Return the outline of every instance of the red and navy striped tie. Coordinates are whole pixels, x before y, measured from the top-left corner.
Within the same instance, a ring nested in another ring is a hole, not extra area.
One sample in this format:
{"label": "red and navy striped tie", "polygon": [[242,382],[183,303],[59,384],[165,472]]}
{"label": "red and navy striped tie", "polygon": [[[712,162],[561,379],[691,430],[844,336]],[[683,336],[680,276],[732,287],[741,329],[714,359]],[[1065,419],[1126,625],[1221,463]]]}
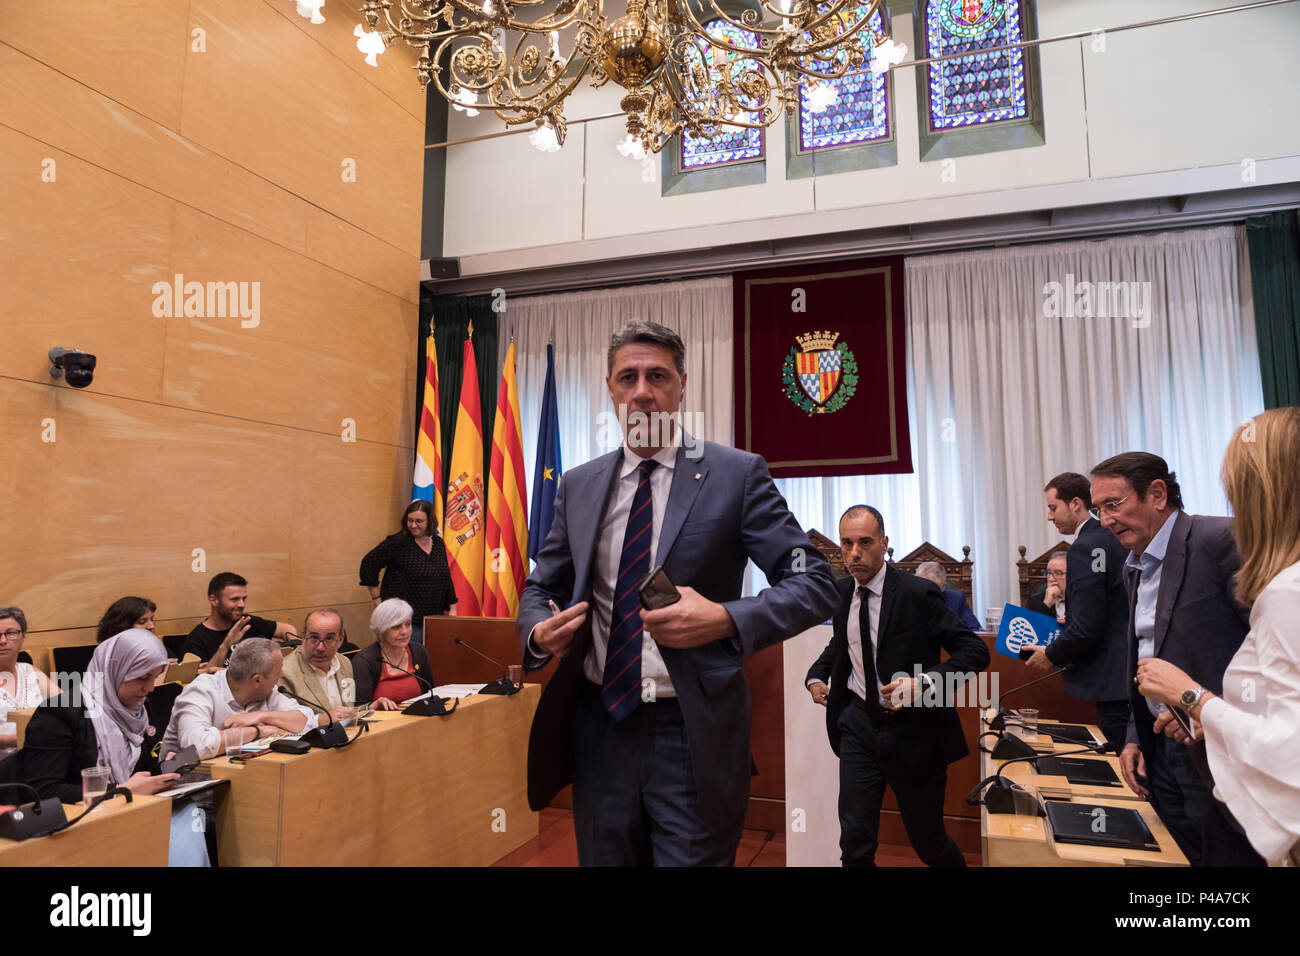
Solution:
{"label": "red and navy striped tie", "polygon": [[627,523],[614,592],[614,600],[602,689],[602,701],[614,720],[622,720],[640,704],[641,663],[644,629],[640,616],[639,585],[650,571],[653,516],[651,473],[658,463],[651,458],[639,463],[637,485]]}

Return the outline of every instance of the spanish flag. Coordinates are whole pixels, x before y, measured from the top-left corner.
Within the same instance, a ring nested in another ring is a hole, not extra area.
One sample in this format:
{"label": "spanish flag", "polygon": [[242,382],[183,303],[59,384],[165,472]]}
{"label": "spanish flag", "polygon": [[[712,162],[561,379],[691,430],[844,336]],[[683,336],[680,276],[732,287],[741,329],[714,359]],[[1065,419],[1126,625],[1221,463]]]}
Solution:
{"label": "spanish flag", "polygon": [[528,533],[527,524],[528,517],[518,394],[516,376],[516,346],[512,339],[504,364],[495,413],[488,493],[487,522],[487,540],[484,576],[484,616],[514,619],[518,613],[519,599],[527,574]]}
{"label": "spanish flag", "polygon": [[464,344],[462,386],[456,421],[446,499],[446,509],[443,535],[457,600],[457,613],[461,616],[482,616],[485,539],[482,430],[477,369],[473,351],[471,326]]}
{"label": "spanish flag", "polygon": [[426,353],[426,369],[422,410],[417,445],[411,500],[423,500],[431,502],[433,507],[435,528],[430,530],[441,534],[444,514],[444,500],[442,482],[442,442],[439,413],[439,383],[435,340],[432,334],[427,338]]}

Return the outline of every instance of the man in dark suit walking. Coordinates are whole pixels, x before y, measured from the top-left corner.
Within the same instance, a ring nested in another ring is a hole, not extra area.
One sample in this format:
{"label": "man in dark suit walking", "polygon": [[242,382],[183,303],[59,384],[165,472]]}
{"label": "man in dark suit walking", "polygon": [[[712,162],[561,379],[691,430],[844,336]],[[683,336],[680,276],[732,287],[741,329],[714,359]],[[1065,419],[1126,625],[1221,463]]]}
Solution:
{"label": "man in dark suit walking", "polygon": [[1120,761],[1125,781],[1133,791],[1150,800],[1192,865],[1264,865],[1226,806],[1212,796],[1213,784],[1201,741],[1189,748],[1155,731],[1155,723],[1164,706],[1141,696],[1135,681],[1138,660],[1156,657],[1172,662],[1207,690],[1221,695],[1223,673],[1249,630],[1249,610],[1234,600],[1232,580],[1240,564],[1228,518],[1184,514],[1179,484],[1162,457],[1133,451],[1106,459],[1092,470],[1091,494],[1103,524],[1129,552],[1124,569],[1129,602],[1127,671],[1132,713]]}
{"label": "man in dark suit walking", "polygon": [[[967,755],[968,750],[956,710],[947,695],[957,687],[950,674],[969,679],[989,665],[989,653],[980,638],[960,624],[934,583],[885,565],[887,542],[881,513],[867,505],[849,507],[840,520],[841,552],[852,577],[841,581],[832,639],[805,678],[814,702],[827,706],[827,728],[832,748],[841,761],[839,807],[842,859],[844,866],[874,866],[881,807],[886,783],[896,796],[909,841],[923,861],[930,866],[965,866],[964,858],[942,823],[948,764]],[[948,651],[949,659],[941,662],[940,649]]]}
{"label": "man in dark suit walking", "polygon": [[[749,695],[743,658],[829,618],[837,598],[829,565],[797,525],[760,457],[689,436],[670,417],[678,411],[686,381],[684,346],[678,334],[656,323],[635,321],[613,335],[608,352],[608,390],[624,424],[624,448],[566,472],[556,497],[554,522],[522,595],[517,625],[529,671],[562,657],[540,700],[530,735],[528,768],[529,806],[540,810],[571,780],[580,864],[585,865],[729,865],[734,862],[748,798],[750,770]],[[680,601],[655,610],[641,609],[638,586],[656,564],[680,591]],[[742,578],[749,558],[763,570],[772,586],[753,597],[741,598]]]}
{"label": "man in dark suit walking", "polygon": [[1065,630],[1049,647],[1035,650],[1026,665],[1032,670],[1047,674],[1053,666],[1066,668],[1063,679],[1067,692],[1079,699],[1097,702],[1099,724],[1108,741],[1121,748],[1125,742],[1130,713],[1129,688],[1126,675],[1128,608],[1123,572],[1127,551],[1090,513],[1092,504],[1089,480],[1078,473],[1063,473],[1049,480],[1044,492],[1050,521],[1062,535],[1078,534],[1066,555]]}

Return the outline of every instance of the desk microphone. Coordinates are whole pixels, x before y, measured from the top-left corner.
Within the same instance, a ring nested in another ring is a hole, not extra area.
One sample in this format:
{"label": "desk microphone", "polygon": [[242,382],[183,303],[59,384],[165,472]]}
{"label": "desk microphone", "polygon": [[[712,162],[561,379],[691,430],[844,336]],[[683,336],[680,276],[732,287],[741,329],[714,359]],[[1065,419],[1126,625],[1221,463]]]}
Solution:
{"label": "desk microphone", "polygon": [[[327,706],[323,711],[329,719],[327,725],[315,727],[301,734],[298,739],[312,747],[323,749],[331,749],[346,746],[359,737],[361,730],[350,740],[343,725],[335,721],[330,710]],[[312,703],[282,686],[277,686],[276,691],[314,710]]]}
{"label": "desk microphone", "polygon": [[395,665],[381,655],[383,662],[393,669],[416,678],[421,683],[428,686],[429,697],[414,702],[400,712],[404,715],[415,716],[446,716],[452,713],[458,708],[460,699],[456,699],[451,708],[447,709],[445,705],[445,699],[433,693],[434,688],[430,681],[418,674]]}
{"label": "desk microphone", "polygon": [[0,815],[0,838],[19,841],[34,837],[45,836],[62,828],[67,822],[61,801],[57,798],[41,799],[37,790],[26,783],[17,782],[0,784],[0,787],[10,787],[21,788],[32,793],[36,799],[30,804],[16,806]]}
{"label": "desk microphone", "polygon": [[453,637],[453,642],[466,648],[500,669],[502,674],[500,678],[486,684],[480,689],[479,694],[512,695],[519,691],[507,675],[507,669],[498,662],[461,639]]}
{"label": "desk microphone", "polygon": [[1064,668],[1058,668],[1043,676],[1013,688],[1000,696],[998,700],[998,707],[996,715],[988,720],[989,729],[999,731],[1003,730],[1005,726],[1005,719],[1008,712],[1002,705],[1003,701],[1014,693],[1055,676],[1064,672]]}
{"label": "desk microphone", "polygon": [[[1036,754],[1029,756],[1014,757],[1001,764],[996,773],[980,781],[968,794],[965,799],[970,806],[985,805],[990,813],[1020,813],[1024,815],[1045,816],[1045,812],[1037,797],[1022,787],[1004,778],[1001,773],[1010,763],[1035,760],[1040,756],[1049,756]],[[1082,754],[1113,753],[1119,748],[1108,742],[1079,750],[1062,752],[1051,756],[1070,756]],[[987,787],[987,792],[980,796]]]}

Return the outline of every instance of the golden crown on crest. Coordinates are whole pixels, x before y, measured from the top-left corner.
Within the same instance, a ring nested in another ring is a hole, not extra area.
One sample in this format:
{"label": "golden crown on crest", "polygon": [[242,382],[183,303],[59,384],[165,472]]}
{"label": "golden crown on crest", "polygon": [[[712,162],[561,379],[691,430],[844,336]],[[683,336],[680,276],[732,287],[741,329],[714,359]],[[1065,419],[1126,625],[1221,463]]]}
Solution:
{"label": "golden crown on crest", "polygon": [[828,331],[815,331],[796,336],[796,340],[801,351],[833,350],[840,333]]}

